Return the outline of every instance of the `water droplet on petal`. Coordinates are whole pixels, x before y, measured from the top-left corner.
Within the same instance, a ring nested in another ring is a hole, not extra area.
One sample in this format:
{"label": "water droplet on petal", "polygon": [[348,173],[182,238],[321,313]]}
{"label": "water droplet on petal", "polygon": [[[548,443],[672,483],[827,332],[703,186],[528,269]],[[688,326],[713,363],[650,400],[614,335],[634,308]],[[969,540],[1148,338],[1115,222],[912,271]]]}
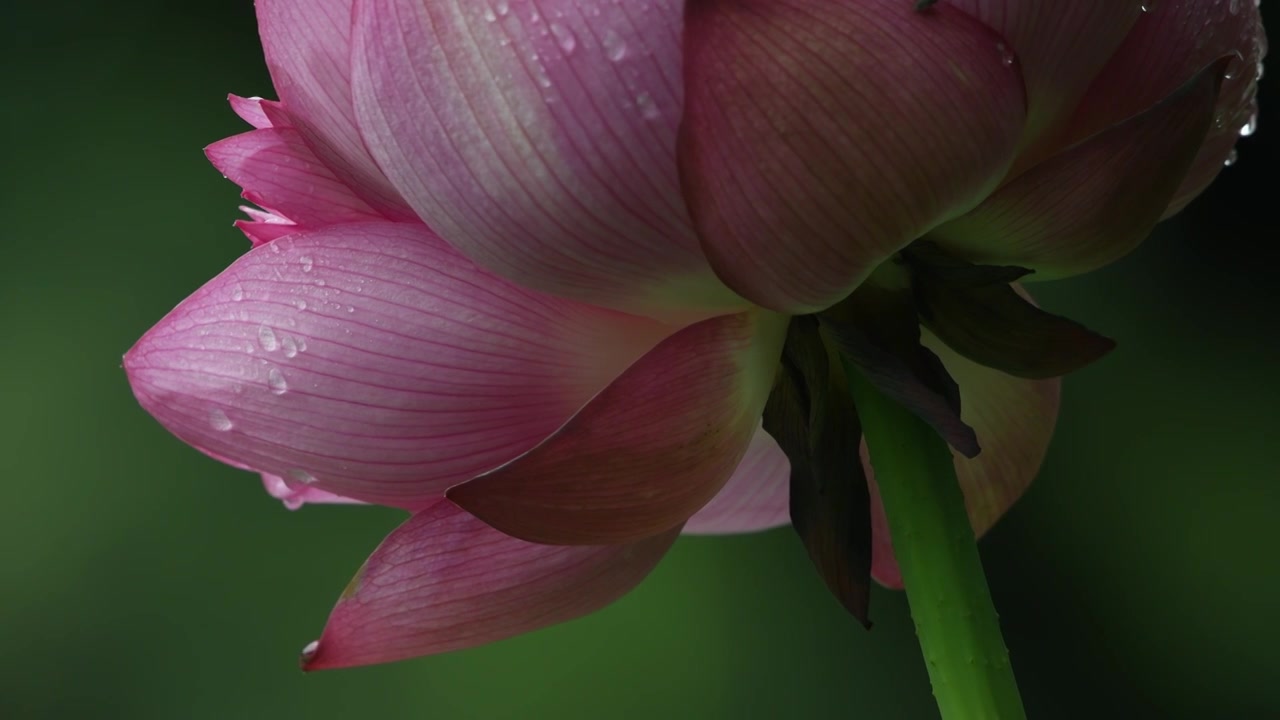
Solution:
{"label": "water droplet on petal", "polygon": [[304,485],[313,485],[318,479],[306,471],[301,469],[291,469],[287,472],[290,478]]}
{"label": "water droplet on petal", "polygon": [[302,271],[305,273],[311,272],[314,266],[314,260],[309,256],[302,256],[299,260]]}
{"label": "water droplet on petal", "polygon": [[280,343],[283,353],[286,358],[294,358],[298,353],[298,347],[296,341],[290,336],[285,336],[281,339]]}
{"label": "water droplet on petal", "polygon": [[259,328],[258,335],[259,343],[264,350],[271,352],[278,348],[278,340],[276,334],[270,327],[264,325]]}
{"label": "water droplet on petal", "polygon": [[567,55],[573,52],[576,47],[577,39],[572,29],[554,21],[550,26],[550,30],[555,37],[562,51]]}
{"label": "water droplet on petal", "polygon": [[244,296],[244,291],[241,285],[237,284],[232,289],[231,296],[232,300],[238,302],[243,300]]}
{"label": "water droplet on petal", "polygon": [[221,432],[230,431],[233,427],[233,423],[222,409],[212,409],[209,414],[209,419],[211,427],[215,430]]}
{"label": "water droplet on petal", "polygon": [[613,30],[609,30],[604,35],[601,42],[607,58],[611,61],[616,62],[623,60],[626,56],[627,52],[627,46],[626,41]]}
{"label": "water droplet on petal", "polygon": [[276,395],[282,395],[286,393],[288,389],[287,381],[282,372],[277,368],[273,367],[268,371],[267,383],[272,393]]}
{"label": "water droplet on petal", "polygon": [[1223,163],[1225,167],[1230,167],[1234,165],[1238,160],[1238,151],[1233,147],[1225,159]]}
{"label": "water droplet on petal", "polygon": [[319,640],[313,640],[306,645],[301,652],[300,659],[301,664],[304,666],[312,661],[318,653],[319,645]]}

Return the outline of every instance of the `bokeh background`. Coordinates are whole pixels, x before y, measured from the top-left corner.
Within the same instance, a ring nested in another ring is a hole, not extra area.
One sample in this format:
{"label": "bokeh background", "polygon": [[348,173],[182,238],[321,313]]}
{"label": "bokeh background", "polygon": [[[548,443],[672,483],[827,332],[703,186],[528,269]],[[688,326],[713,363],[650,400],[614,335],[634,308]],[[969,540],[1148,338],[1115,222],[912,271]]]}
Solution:
{"label": "bokeh background", "polygon": [[[487,647],[387,666],[305,676],[295,666],[296,652],[320,630],[332,602],[362,559],[401,517],[380,509],[310,507],[292,514],[264,495],[255,477],[217,464],[171,438],[133,403],[119,357],[152,322],[248,247],[233,227],[238,190],[205,163],[201,147],[244,128],[223,102],[225,93],[272,94],[256,41],[251,0],[4,3],[0,159],[0,462],[0,718],[30,718],[700,718],[937,717],[902,595],[876,591],[873,631],[861,631],[827,596],[789,530],[730,539],[684,539],[641,589],[588,619]],[[1068,380],[1060,429],[1039,483],[981,547],[1032,717],[1280,718],[1280,395],[1275,251],[1280,110],[1270,77],[1263,84],[1262,132],[1242,144],[1239,160],[1206,195],[1128,259],[1092,276],[1037,287],[1043,304],[1121,340],[1118,352]]]}

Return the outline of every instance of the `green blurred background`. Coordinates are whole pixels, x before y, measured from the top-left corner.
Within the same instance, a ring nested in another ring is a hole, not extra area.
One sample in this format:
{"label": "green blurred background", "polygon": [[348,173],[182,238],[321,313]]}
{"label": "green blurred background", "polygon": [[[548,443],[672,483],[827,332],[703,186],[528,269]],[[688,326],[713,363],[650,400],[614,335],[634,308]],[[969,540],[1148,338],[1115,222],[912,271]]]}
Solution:
{"label": "green blurred background", "polygon": [[[120,354],[169,308],[248,247],[233,227],[238,190],[205,163],[201,147],[244,128],[223,102],[226,92],[271,95],[248,0],[6,3],[0,14],[3,60],[0,301],[0,456],[7,490],[0,506],[0,718],[608,718],[936,717],[902,594],[878,591],[873,598],[876,627],[865,633],[826,595],[789,530],[729,539],[684,539],[640,590],[594,617],[491,646],[393,665],[305,676],[296,669],[295,654],[320,630],[334,597],[399,514],[379,509],[311,507],[293,514],[265,496],[256,478],[220,465],[175,441],[134,404],[120,366]],[[1068,380],[1060,430],[1039,483],[983,544],[984,559],[1032,717],[1280,718],[1280,560],[1280,392],[1277,335],[1275,164],[1280,158],[1280,109],[1263,84],[1263,129],[1209,193],[1130,258],[1087,278],[1039,286],[1041,302],[1121,340],[1117,353]]]}

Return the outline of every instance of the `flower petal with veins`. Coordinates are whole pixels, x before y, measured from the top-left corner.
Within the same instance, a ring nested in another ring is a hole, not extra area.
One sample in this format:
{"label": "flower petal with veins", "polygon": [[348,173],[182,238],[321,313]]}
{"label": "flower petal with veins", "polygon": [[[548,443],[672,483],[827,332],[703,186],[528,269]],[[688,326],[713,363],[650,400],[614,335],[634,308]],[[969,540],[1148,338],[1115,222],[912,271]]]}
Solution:
{"label": "flower petal with veins", "polygon": [[638,585],[658,563],[678,535],[679,528],[631,544],[573,547],[532,544],[504,535],[444,500],[418,513],[384,540],[351,582],[330,615],[320,640],[307,648],[302,657],[303,670],[319,670],[388,662],[485,644],[580,617],[606,606]]}
{"label": "flower petal with veins", "polygon": [[494,7],[470,0],[360,0],[357,4],[352,80],[359,126],[384,172],[426,223],[466,255],[499,274],[548,293],[653,316],[705,317],[746,307],[716,279],[701,252],[680,195],[675,151],[682,104],[681,60],[682,3],[677,0],[630,0],[613,4],[578,0],[533,0]]}
{"label": "flower petal with veins", "polygon": [[754,532],[789,524],[789,485],[790,465],[786,456],[772,437],[762,429],[758,429],[753,437],[745,455],[722,490],[684,525],[684,534],[722,534]]}
{"label": "flower petal with veins", "polygon": [[422,226],[386,223],[345,224],[282,238],[250,251],[185,301],[143,337],[125,357],[125,367],[140,403],[174,434],[208,454],[347,498],[412,509],[434,502],[446,488],[506,462],[541,442],[671,330],[652,321],[554,298],[514,286],[475,266]]}
{"label": "flower petal with veins", "polygon": [[556,544],[630,543],[680,525],[712,499],[734,472],[757,430],[781,354],[788,318],[760,311],[703,320],[672,335],[639,360],[549,438],[528,453],[491,472],[450,489],[447,497],[503,532],[529,541]]}
{"label": "flower petal with veins", "polygon": [[1003,67],[993,32],[945,4],[921,14],[900,0],[833,2],[826,0],[689,0],[685,46],[686,110],[680,141],[682,184],[705,251],[721,279],[745,297],[775,311],[799,314],[822,310],[849,295],[881,262],[938,223],[965,212],[992,191],[1011,163],[1024,120],[1023,84],[1015,68]]}
{"label": "flower petal with veins", "polygon": [[257,0],[255,4],[264,53],[274,86],[284,107],[279,104],[262,108],[274,126],[281,126],[276,118],[287,110],[287,116],[319,157],[348,185],[382,214],[391,219],[406,220],[413,217],[371,157],[355,124],[351,95],[350,64],[353,0]]}

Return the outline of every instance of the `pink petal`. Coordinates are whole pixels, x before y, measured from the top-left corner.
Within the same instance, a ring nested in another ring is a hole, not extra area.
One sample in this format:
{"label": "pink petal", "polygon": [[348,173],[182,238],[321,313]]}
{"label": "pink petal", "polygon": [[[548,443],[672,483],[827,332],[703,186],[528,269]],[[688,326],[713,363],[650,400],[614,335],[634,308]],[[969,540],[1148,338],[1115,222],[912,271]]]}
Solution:
{"label": "pink petal", "polygon": [[[1038,472],[1047,451],[1058,413],[1061,380],[1025,380],[978,365],[957,354],[927,331],[923,331],[923,342],[939,356],[961,388],[962,419],[977,431],[984,452],[972,460],[953,452],[958,478],[964,494],[973,529],[978,536],[985,534],[1025,491]],[[902,588],[901,574],[893,556],[886,517],[863,443],[863,460],[872,496],[873,548],[872,576],[884,586]]]}
{"label": "pink petal", "polygon": [[265,100],[259,97],[251,97],[247,98],[232,94],[228,96],[228,101],[235,113],[246,122],[257,129],[273,127],[272,121],[268,116],[264,106],[279,106],[279,103]]}
{"label": "pink petal", "polygon": [[[374,208],[391,219],[410,219],[412,215],[373,161],[356,127],[351,95],[350,69],[352,0],[256,0],[259,28],[267,64],[276,90],[293,123],[322,161]],[[281,126],[271,108],[264,108],[273,125]]]}
{"label": "pink petal", "polygon": [[681,141],[681,162],[685,191],[706,252],[721,278],[745,297],[768,308],[791,313],[813,312],[844,298],[885,259],[937,223],[964,212],[992,190],[1010,164],[1024,120],[1022,85],[1016,69],[1003,66],[994,33],[944,3],[923,14],[901,0],[830,2],[826,0],[701,0],[690,2],[686,38],[686,112]]}
{"label": "pink petal", "polygon": [[271,496],[282,501],[288,509],[295,510],[308,503],[315,504],[364,504],[359,501],[332,494],[314,487],[309,486],[292,479],[286,479],[275,475],[263,474],[262,479],[264,487]]}
{"label": "pink petal", "polygon": [[250,240],[252,245],[256,246],[268,243],[285,236],[301,232],[302,228],[290,222],[249,221],[243,220],[237,220],[234,224],[236,228],[241,230]]}
{"label": "pink petal", "polygon": [[206,148],[206,154],[214,166],[231,180],[243,188],[246,199],[298,224],[313,225],[380,219],[377,213],[359,198],[322,163],[309,148],[298,131],[288,128],[267,128],[252,131],[225,139]]}
{"label": "pink petal", "polygon": [[1210,126],[1220,83],[1221,65],[1203,70],[1199,76],[1166,101],[1141,114],[1043,162],[1007,184],[970,213],[932,231],[930,238],[980,264],[1021,266],[1037,271],[1027,279],[1046,280],[1080,273],[1106,265],[1134,249],[1159,221],[1196,155]]}
{"label": "pink petal", "polygon": [[687,522],[683,529],[686,534],[721,534],[755,532],[785,525],[790,522],[789,507],[790,465],[788,459],[771,436],[761,429],[756,431],[744,457],[722,490]]}
{"label": "pink petal", "polygon": [[1257,111],[1256,97],[1261,64],[1266,50],[1266,39],[1257,4],[1243,0],[1236,2],[1202,2],[1198,0],[1165,0],[1152,12],[1143,15],[1128,38],[1089,91],[1072,122],[1073,137],[1084,137],[1160,102],[1218,58],[1231,57],[1217,103],[1214,123],[1199,156],[1170,203],[1165,217],[1182,208],[1215,178],[1232,150],[1242,128]]}
{"label": "pink petal", "polygon": [[677,0],[630,0],[624,3],[541,0],[507,3],[422,2],[418,0],[360,0],[357,4],[353,81],[359,124],[376,158],[394,185],[427,223],[466,255],[502,275],[542,291],[626,310],[660,314],[710,309],[725,311],[744,306],[715,279],[700,251],[680,195],[675,156],[676,134],[680,120],[682,3]]}
{"label": "pink petal", "polygon": [[449,490],[447,497],[501,531],[529,541],[557,544],[592,544],[633,542],[683,524],[723,487],[742,458],[759,425],[763,407],[772,386],[788,319],[760,311],[704,320],[669,337],[619,377],[552,436],[525,455],[500,468]]}
{"label": "pink petal", "polygon": [[658,563],[677,536],[678,529],[631,544],[606,546],[554,546],[533,544],[505,536],[447,502],[440,502],[411,518],[384,541],[352,580],[331,614],[320,640],[305,649],[301,665],[308,671],[388,662],[485,644],[581,617],[608,605],[638,585]]}
{"label": "pink petal", "polygon": [[344,497],[413,509],[435,500],[447,487],[504,463],[538,444],[670,331],[652,322],[545,296],[518,287],[479,269],[421,226],[369,222],[285,237],[250,251],[172,311],[126,355],[125,366],[140,403],[173,433],[206,453]]}
{"label": "pink petal", "polygon": [[[1143,13],[1139,2],[1123,0],[947,0],[951,4],[984,22],[1002,37],[1009,57],[1020,67],[1026,84],[1028,116],[1024,145],[1046,140],[1059,132],[1091,83]],[[1165,12],[1164,0],[1155,14]],[[1055,149],[1040,142],[1041,149]],[[1128,114],[1117,116],[1113,122],[1123,119]]]}

